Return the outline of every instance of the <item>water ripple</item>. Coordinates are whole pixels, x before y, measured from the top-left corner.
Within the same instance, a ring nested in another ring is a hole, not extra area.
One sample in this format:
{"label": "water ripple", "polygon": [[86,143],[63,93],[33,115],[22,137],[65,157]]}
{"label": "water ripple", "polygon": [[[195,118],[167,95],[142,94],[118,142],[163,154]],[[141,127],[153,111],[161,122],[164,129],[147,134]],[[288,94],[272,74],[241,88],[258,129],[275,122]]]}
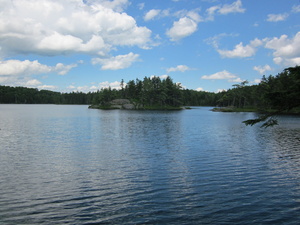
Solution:
{"label": "water ripple", "polygon": [[0,127],[6,127],[5,133],[1,128],[0,143],[0,224],[155,224],[298,224],[300,220],[300,129],[299,119],[292,117],[279,118],[285,123],[279,127],[263,130],[256,127],[245,127],[240,123],[254,115],[245,113],[235,114],[226,114],[212,113],[206,108],[174,112],[154,111],[108,111],[88,110],[83,106],[27,106],[18,111],[16,107],[23,106],[6,106],[12,113],[1,114]]}

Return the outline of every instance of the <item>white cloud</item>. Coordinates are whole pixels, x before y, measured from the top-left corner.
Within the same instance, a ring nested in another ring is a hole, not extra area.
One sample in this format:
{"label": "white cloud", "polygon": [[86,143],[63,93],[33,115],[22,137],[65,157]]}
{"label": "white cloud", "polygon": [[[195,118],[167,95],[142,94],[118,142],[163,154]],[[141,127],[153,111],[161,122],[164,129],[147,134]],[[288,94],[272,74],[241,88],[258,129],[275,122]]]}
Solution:
{"label": "white cloud", "polygon": [[[121,89],[121,82],[116,81],[114,82],[105,81],[98,84],[91,84],[91,86],[86,85],[84,86],[75,86],[75,84],[72,84],[67,87],[67,92],[77,91],[80,92],[86,92],[84,93],[90,92],[94,92],[98,90],[104,89],[108,89],[110,87],[112,89],[117,89],[117,90]],[[125,85],[126,87],[126,82]]]}
{"label": "white cloud", "polygon": [[225,70],[223,70],[223,71],[215,73],[216,74],[209,75],[205,75],[201,77],[201,79],[214,80],[221,80],[236,79],[237,77],[237,76]]}
{"label": "white cloud", "polygon": [[273,61],[277,64],[285,66],[291,66],[300,65],[300,32],[298,32],[294,37],[290,38],[289,39],[287,35],[283,35],[279,38],[275,37],[271,39],[264,39],[265,43],[265,48],[271,49],[274,51],[273,54]]}
{"label": "white cloud", "polygon": [[253,68],[254,70],[260,72],[258,73],[263,74],[267,71],[271,71],[273,69],[268,65],[267,64],[264,66],[254,66]]}
{"label": "white cloud", "polygon": [[267,20],[267,21],[272,22],[277,22],[286,20],[289,15],[286,13],[282,14],[269,14]]}
{"label": "white cloud", "polygon": [[232,13],[243,13],[247,10],[246,9],[242,7],[242,3],[241,0],[236,0],[238,1],[234,2],[231,4],[218,5],[214,6],[211,7],[206,10],[207,16],[206,20],[207,20],[211,21],[215,19],[214,18],[215,14],[222,15],[226,15]]}
{"label": "white cloud", "polygon": [[38,1],[32,0],[17,0],[1,3],[0,14],[0,42],[2,58],[11,57],[17,54],[59,55],[82,53],[101,56],[106,55],[116,46],[137,46],[143,48],[149,47],[151,40],[151,32],[148,28],[137,26],[135,19],[125,13],[119,13],[129,4],[128,0],[116,0],[112,1],[104,0],[94,1],[88,0],[84,1],[74,0],[42,0]]}
{"label": "white cloud", "polygon": [[52,90],[56,90],[58,87],[54,85],[42,85],[37,87],[39,88],[38,89]]}
{"label": "white cloud", "polygon": [[161,79],[166,79],[170,76],[168,75],[164,74],[166,75],[162,75],[158,76],[156,75],[152,75],[151,74],[150,79],[156,78],[154,77],[159,77]]}
{"label": "white cloud", "polygon": [[96,58],[92,59],[92,64],[100,64],[102,65],[101,69],[104,70],[115,70],[124,69],[130,67],[132,63],[138,61],[139,57],[139,55],[131,52],[132,53],[130,53],[126,55],[119,55],[114,57],[108,58]]}
{"label": "white cloud", "polygon": [[261,81],[261,79],[256,79],[252,82],[250,83],[259,84]]}
{"label": "white cloud", "polygon": [[34,80],[30,80],[26,82],[26,86],[34,86],[34,87],[43,84],[41,82],[36,79],[32,79]]}
{"label": "white cloud", "polygon": [[292,8],[292,12],[295,13],[299,13],[300,11],[300,5],[294,5]]}
{"label": "white cloud", "polygon": [[138,6],[139,9],[142,10],[144,9],[145,5],[145,3],[139,3]]}
{"label": "white cloud", "polygon": [[218,49],[219,47],[219,43],[222,38],[227,37],[237,37],[238,35],[239,34],[230,33],[232,34],[222,33],[217,35],[216,35],[205,40],[206,43],[211,45],[215,48]]}
{"label": "white cloud", "polygon": [[254,55],[255,55],[257,47],[263,44],[263,42],[257,39],[256,39],[252,41],[251,40],[250,44],[244,46],[242,42],[235,46],[236,47],[232,50],[225,50],[217,49],[218,53],[223,57],[228,58],[241,58],[250,57]]}
{"label": "white cloud", "polygon": [[196,10],[188,11],[186,16],[190,18],[196,22],[198,23],[203,21],[202,17],[201,17],[197,11],[198,11],[197,8]]}
{"label": "white cloud", "polygon": [[[125,8],[130,4],[128,0],[111,0],[113,1],[107,0],[99,0],[100,4],[106,7],[114,10],[118,12],[120,12],[124,11]],[[90,2],[92,2],[91,0]]]}
{"label": "white cloud", "polygon": [[52,70],[56,72],[60,75],[65,75],[73,68],[77,67],[77,64],[65,65],[61,63],[57,63],[55,67],[54,66]]}
{"label": "white cloud", "polygon": [[[106,82],[103,82],[99,83],[99,87],[100,89],[105,88],[103,89],[108,88],[110,87],[112,89],[121,89],[121,82],[117,81],[113,82],[104,81]],[[126,84],[125,85],[126,87]]]}
{"label": "white cloud", "polygon": [[42,74],[54,72],[59,74],[60,75],[64,75],[69,72],[69,70],[77,66],[77,64],[67,65],[60,63],[53,67],[42,64],[37,61],[38,60],[32,61],[26,60],[22,61],[18,60],[8,60],[4,61],[0,61],[0,76],[25,76],[29,75]]}
{"label": "white cloud", "polygon": [[240,78],[236,78],[234,79],[230,79],[229,82],[240,83],[244,81],[245,80],[243,80]]}
{"label": "white cloud", "polygon": [[167,71],[168,73],[173,72],[178,72],[176,71],[183,72],[184,72],[188,70],[191,70],[188,66],[184,65],[179,65],[176,67],[172,67],[167,69]]}
{"label": "white cloud", "polygon": [[173,14],[175,17],[182,18],[187,17],[198,23],[203,21],[202,17],[199,14],[200,8],[196,8],[194,9],[189,11],[187,10],[181,10],[177,11]]}
{"label": "white cloud", "polygon": [[153,19],[157,16],[158,16],[161,11],[162,10],[157,9],[153,9],[149,11],[145,14],[144,19],[146,21],[152,20]]}
{"label": "white cloud", "polygon": [[220,6],[213,6],[209,8],[206,10],[207,15],[208,15],[206,19],[207,20],[212,21],[214,20],[214,16],[217,11],[219,10]]}
{"label": "white cloud", "polygon": [[216,93],[220,93],[228,90],[224,89],[217,89]]}
{"label": "white cloud", "polygon": [[199,91],[204,91],[204,89],[200,87],[198,88],[197,88],[194,90],[201,92]]}
{"label": "white cloud", "polygon": [[34,61],[24,60],[26,61],[12,60],[9,60],[5,61],[0,61],[0,76],[11,76],[16,75],[14,76],[23,75],[30,75],[42,73],[47,73],[51,72],[51,67],[41,64],[36,60]]}
{"label": "white cloud", "polygon": [[4,84],[12,86],[21,86],[25,87],[42,89],[53,90],[57,90],[58,88],[57,86],[51,85],[46,85],[42,84],[42,82],[36,79],[30,79],[30,77],[21,78],[19,77],[3,77],[7,79],[1,79],[2,77],[0,76],[0,81],[4,81],[3,85]]}
{"label": "white cloud", "polygon": [[168,75],[163,75],[159,76],[161,79],[166,79],[170,76]]}
{"label": "white cloud", "polygon": [[180,19],[180,20],[173,23],[173,27],[166,32],[166,33],[171,39],[171,41],[177,41],[188,36],[189,36],[194,33],[197,29],[197,23],[193,20],[187,17],[184,17]]}
{"label": "white cloud", "polygon": [[221,7],[220,8],[218,11],[220,14],[225,15],[231,13],[244,13],[246,9],[242,8],[242,4],[241,0],[236,0],[238,1],[231,3],[233,4],[226,4]]}

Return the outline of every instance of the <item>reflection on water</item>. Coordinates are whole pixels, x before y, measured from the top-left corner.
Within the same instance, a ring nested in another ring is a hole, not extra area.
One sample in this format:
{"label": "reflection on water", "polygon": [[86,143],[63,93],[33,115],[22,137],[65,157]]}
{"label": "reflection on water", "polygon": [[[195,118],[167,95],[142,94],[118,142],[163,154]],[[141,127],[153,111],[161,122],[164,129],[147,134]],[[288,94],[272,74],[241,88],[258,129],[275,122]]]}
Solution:
{"label": "reflection on water", "polygon": [[252,113],[215,113],[200,107],[192,110],[176,111],[113,111],[91,110],[84,106],[27,105],[0,105],[0,224],[155,224],[298,224],[300,220],[300,126],[299,117],[280,116],[280,126],[268,129],[262,129],[257,126],[251,127],[244,126],[241,121],[252,118]]}

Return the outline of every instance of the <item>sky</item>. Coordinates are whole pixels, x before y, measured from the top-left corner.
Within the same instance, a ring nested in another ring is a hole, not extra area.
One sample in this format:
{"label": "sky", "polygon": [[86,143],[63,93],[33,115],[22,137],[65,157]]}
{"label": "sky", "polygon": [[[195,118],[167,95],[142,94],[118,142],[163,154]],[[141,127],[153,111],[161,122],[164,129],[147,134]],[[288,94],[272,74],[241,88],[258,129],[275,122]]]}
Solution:
{"label": "sky", "polygon": [[109,87],[119,89],[122,78],[126,82],[147,77],[158,76],[163,79],[169,76],[177,83],[181,83],[183,88],[201,91],[217,92],[229,89],[234,85],[247,80],[250,84],[258,84],[263,76],[276,75],[287,67],[300,65],[300,0],[37,0],[0,0],[0,85],[28,87],[63,92],[92,92]]}

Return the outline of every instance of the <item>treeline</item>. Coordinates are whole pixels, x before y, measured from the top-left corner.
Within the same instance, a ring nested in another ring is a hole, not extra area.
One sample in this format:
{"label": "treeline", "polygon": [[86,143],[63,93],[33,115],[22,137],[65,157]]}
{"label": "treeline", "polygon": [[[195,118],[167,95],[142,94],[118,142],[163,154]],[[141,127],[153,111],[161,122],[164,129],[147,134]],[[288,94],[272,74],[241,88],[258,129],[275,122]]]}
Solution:
{"label": "treeline", "polygon": [[264,76],[259,84],[255,85],[247,86],[247,82],[245,81],[240,84],[234,85],[234,88],[217,94],[217,105],[225,107],[228,106],[232,106],[238,108],[254,108],[260,111],[290,112],[291,110],[295,109],[300,106],[300,65],[295,67],[290,67],[285,69],[280,73],[275,76],[270,75],[269,77]]}
{"label": "treeline", "polygon": [[121,98],[125,98],[140,104],[150,106],[202,106],[211,106],[245,108],[254,108],[263,111],[270,110],[274,110],[278,112],[290,111],[300,106],[300,66],[287,68],[275,76],[263,76],[261,83],[257,85],[248,85],[247,80],[239,84],[235,84],[232,89],[218,93],[214,93],[187,89],[183,89],[180,84],[174,83],[170,77],[163,79],[156,77],[132,80],[130,80],[126,85],[122,79],[121,86],[119,90],[108,88],[102,89],[95,92],[84,93],[80,92],[63,93],[46,90],[40,90],[32,88],[18,87],[0,86],[0,103],[31,104],[105,104],[114,99]]}
{"label": "treeline", "polygon": [[88,105],[93,104],[100,104],[104,105],[113,99],[124,98],[128,99],[142,105],[153,106],[171,106],[176,107],[184,105],[199,106],[213,106],[217,103],[216,94],[202,91],[201,92],[182,88],[179,84],[174,83],[170,77],[163,79],[156,77],[150,78],[146,77],[142,80],[137,79],[135,80],[130,80],[126,85],[122,79],[120,90],[118,89],[104,88],[95,92],[91,92],[87,93],[79,92],[63,93],[46,90],[39,90],[34,88],[18,87],[0,86],[0,103],[29,104],[84,104]]}
{"label": "treeline", "polygon": [[215,93],[199,92],[194,90],[182,89],[181,85],[173,82],[171,78],[161,79],[158,77],[154,77],[150,78],[146,77],[142,80],[137,79],[135,80],[131,80],[125,85],[122,79],[121,86],[121,90],[102,89],[97,98],[95,103],[102,105],[104,105],[110,101],[117,98],[122,98],[129,99],[134,102],[141,105],[158,107],[163,106],[167,106],[178,107],[183,105],[204,106],[215,105],[216,102]]}
{"label": "treeline", "polygon": [[84,93],[80,92],[64,93],[57,92],[46,90],[40,90],[33,88],[20,87],[0,86],[0,103],[9,104],[13,103],[14,104],[91,104],[97,93]]}

